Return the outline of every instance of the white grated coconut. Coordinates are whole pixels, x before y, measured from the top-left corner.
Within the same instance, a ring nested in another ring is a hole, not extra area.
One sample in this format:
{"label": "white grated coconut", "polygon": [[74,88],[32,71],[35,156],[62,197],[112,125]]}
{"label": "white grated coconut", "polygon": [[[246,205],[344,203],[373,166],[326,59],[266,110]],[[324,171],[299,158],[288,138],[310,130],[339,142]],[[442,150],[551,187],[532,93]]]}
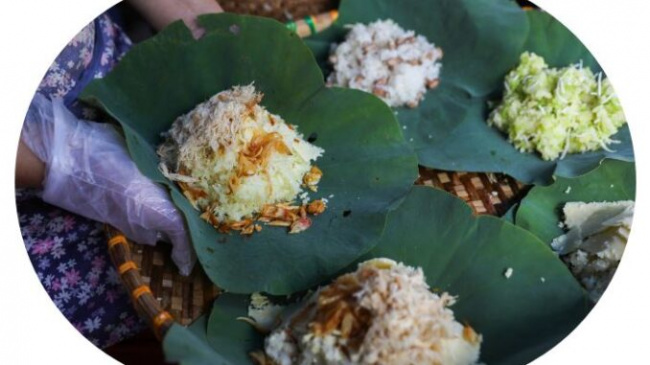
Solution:
{"label": "white grated coconut", "polygon": [[290,317],[265,340],[265,354],[274,362],[280,365],[335,364],[424,364],[467,365],[477,363],[482,339],[471,327],[462,325],[454,319],[454,314],[448,307],[455,303],[455,298],[446,293],[438,295],[430,291],[421,269],[406,266],[387,259],[377,259],[362,263],[356,272],[339,277],[331,284],[319,290],[308,300],[303,308]]}
{"label": "white grated coconut", "polygon": [[215,95],[175,121],[169,131],[164,134],[168,139],[157,149],[161,159],[161,171],[170,179],[179,183],[195,208],[209,213],[219,222],[236,222],[252,216],[268,204],[291,202],[302,192],[303,178],[313,169],[311,164],[325,151],[305,141],[302,135],[280,117],[272,114],[259,104],[263,96],[252,85],[238,86]]}
{"label": "white grated coconut", "polygon": [[408,106],[416,107],[423,98],[427,88],[437,87],[441,65],[438,61],[442,58],[442,50],[437,48],[424,37],[403,29],[393,21],[389,19],[376,21],[368,25],[360,24],[353,25],[344,42],[334,47],[330,57],[334,70],[328,79],[328,84],[362,90],[375,94],[392,107]]}

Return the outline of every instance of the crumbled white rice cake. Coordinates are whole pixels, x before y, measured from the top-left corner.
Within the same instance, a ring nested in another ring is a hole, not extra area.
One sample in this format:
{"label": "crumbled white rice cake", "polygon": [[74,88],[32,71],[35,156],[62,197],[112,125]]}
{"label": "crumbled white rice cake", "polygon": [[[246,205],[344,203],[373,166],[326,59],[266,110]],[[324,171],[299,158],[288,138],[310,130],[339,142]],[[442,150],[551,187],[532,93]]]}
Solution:
{"label": "crumbled white rice cake", "polygon": [[567,202],[563,209],[565,217],[564,226],[568,229],[567,233],[554,239],[551,244],[554,250],[559,253],[574,275],[581,283],[589,293],[590,297],[594,302],[598,301],[609,284],[620,262],[629,236],[634,208],[634,201],[619,201],[615,202]]}

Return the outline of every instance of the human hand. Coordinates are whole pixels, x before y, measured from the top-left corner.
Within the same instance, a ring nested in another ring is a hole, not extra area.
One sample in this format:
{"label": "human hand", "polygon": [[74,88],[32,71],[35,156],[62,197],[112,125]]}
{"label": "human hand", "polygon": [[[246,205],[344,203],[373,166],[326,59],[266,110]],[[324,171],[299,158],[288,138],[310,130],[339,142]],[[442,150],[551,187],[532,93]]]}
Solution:
{"label": "human hand", "polygon": [[130,4],[139,11],[144,18],[158,31],[159,31],[174,21],[181,19],[190,30],[194,38],[198,39],[206,32],[199,25],[196,20],[199,15],[211,13],[219,13],[223,11],[217,1],[213,0],[129,0]]}
{"label": "human hand", "polygon": [[189,275],[196,259],[191,246],[183,217],[170,200],[168,193],[163,188],[142,175],[128,153],[124,139],[112,125],[90,122],[78,119],[65,107],[60,99],[49,100],[41,94],[36,94],[29,109],[22,131],[21,139],[46,166],[42,197],[44,201],[91,219],[110,224],[138,243],[153,245],[160,240],[172,243],[172,259],[183,275]]}

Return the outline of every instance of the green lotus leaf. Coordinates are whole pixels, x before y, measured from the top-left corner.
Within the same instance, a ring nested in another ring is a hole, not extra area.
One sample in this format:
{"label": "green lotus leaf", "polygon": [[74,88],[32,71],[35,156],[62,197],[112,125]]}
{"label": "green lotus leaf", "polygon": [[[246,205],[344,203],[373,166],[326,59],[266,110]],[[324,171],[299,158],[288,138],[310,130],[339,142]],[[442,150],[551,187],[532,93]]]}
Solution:
{"label": "green lotus leaf", "polygon": [[[409,265],[422,267],[430,287],[458,296],[458,302],[452,307],[458,320],[471,326],[484,336],[481,352],[481,361],[488,364],[524,364],[539,356],[564,338],[588,313],[590,306],[583,290],[553,252],[535,236],[520,228],[491,216],[474,216],[470,208],[460,199],[443,191],[427,187],[414,187],[399,208],[390,213],[385,232],[377,246],[357,261],[378,257],[387,257]],[[207,328],[208,341],[216,352],[225,357],[232,364],[250,363],[248,354],[262,337],[249,325],[235,318],[246,315],[249,301],[247,296],[225,295],[216,300]],[[503,275],[508,268],[514,269],[509,279]],[[353,264],[343,271],[352,271],[357,267]],[[233,340],[233,334],[243,340]]]}
{"label": "green lotus leaf", "polygon": [[[187,328],[175,323],[164,336],[163,343],[163,351],[167,361],[184,365],[227,365],[251,363],[249,353],[263,348],[263,337],[247,323],[237,319],[248,315],[249,296],[229,294],[223,294],[218,298],[219,306],[214,307],[211,314],[202,316]],[[215,324],[220,326],[216,329]]]}
{"label": "green lotus leaf", "polygon": [[565,203],[570,202],[595,202],[629,200],[635,200],[635,167],[633,163],[611,160],[605,160],[597,169],[579,177],[571,178],[558,178],[552,185],[544,187],[534,187],[520,203],[514,217],[515,224],[529,231],[537,236],[544,242],[548,244],[555,238],[563,234],[563,230],[558,225],[562,219],[562,210]]}
{"label": "green lotus leaf", "polygon": [[[407,193],[417,176],[417,158],[406,142],[391,110],[374,96],[358,91],[325,87],[320,71],[307,47],[279,22],[262,18],[222,14],[204,16],[199,21],[209,32],[197,42],[192,38],[188,29],[180,22],[175,23],[151,39],[133,48],[113,71],[103,79],[93,82],[84,90],[83,99],[101,107],[122,125],[131,156],[145,175],[168,188],[174,202],[184,214],[199,261],[212,281],[225,290],[238,293],[261,291],[277,294],[286,294],[313,286],[348,264],[373,247],[382,233],[389,207]],[[316,163],[325,172],[317,191],[311,198],[330,197],[327,211],[313,219],[312,227],[303,233],[290,235],[283,229],[270,226],[251,236],[221,234],[201,219],[177,187],[159,173],[156,147],[161,141],[160,133],[168,130],[175,118],[219,91],[251,82],[265,95],[262,104],[271,112],[281,116],[305,135],[316,138],[315,144],[325,149],[325,154]]]}
{"label": "green lotus leaf", "polygon": [[162,345],[165,356],[167,362],[183,365],[225,365],[230,364],[229,360],[215,351],[210,345],[207,340],[206,331],[208,318],[205,316],[200,316],[190,327],[185,327],[175,323],[170,327],[163,340]]}
{"label": "green lotus leaf", "polygon": [[417,152],[420,164],[428,167],[446,170],[481,172],[503,172],[525,183],[550,184],[554,175],[570,177],[583,174],[595,168],[604,157],[633,162],[632,145],[628,127],[624,126],[613,138],[622,142],[612,146],[613,152],[602,150],[581,154],[572,154],[559,161],[544,161],[536,153],[520,153],[509,143],[505,134],[487,125],[488,101],[499,101],[505,75],[518,64],[521,52],[531,51],[543,56],[552,67],[566,66],[582,61],[584,66],[598,72],[601,68],[586,48],[569,30],[547,13],[521,10],[513,0],[407,0],[403,1],[379,0],[342,0],[340,8],[340,17],[332,28],[305,40],[327,76],[331,70],[327,63],[330,45],[342,41],[346,33],[345,26],[356,23],[369,23],[378,19],[393,19],[405,29],[412,29],[443,49],[444,53],[439,87],[428,92],[425,98],[416,109],[395,108],[406,138]]}

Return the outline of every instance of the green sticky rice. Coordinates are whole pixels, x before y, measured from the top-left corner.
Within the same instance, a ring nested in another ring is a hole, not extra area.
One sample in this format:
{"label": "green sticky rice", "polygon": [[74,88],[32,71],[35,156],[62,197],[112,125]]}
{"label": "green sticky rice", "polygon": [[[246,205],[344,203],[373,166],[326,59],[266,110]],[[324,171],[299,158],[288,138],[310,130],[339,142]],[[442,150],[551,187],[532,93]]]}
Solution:
{"label": "green sticky rice", "polygon": [[506,76],[503,101],[489,114],[488,125],[496,127],[507,134],[510,142],[521,152],[538,152],[544,160],[553,160],[564,157],[568,153],[577,153],[601,149],[609,150],[609,145],[617,142],[611,138],[626,121],[622,108],[611,84],[601,73],[595,74],[588,68],[578,64],[562,68],[549,68],[544,59],[533,53],[525,52],[520,57],[520,64]]}

